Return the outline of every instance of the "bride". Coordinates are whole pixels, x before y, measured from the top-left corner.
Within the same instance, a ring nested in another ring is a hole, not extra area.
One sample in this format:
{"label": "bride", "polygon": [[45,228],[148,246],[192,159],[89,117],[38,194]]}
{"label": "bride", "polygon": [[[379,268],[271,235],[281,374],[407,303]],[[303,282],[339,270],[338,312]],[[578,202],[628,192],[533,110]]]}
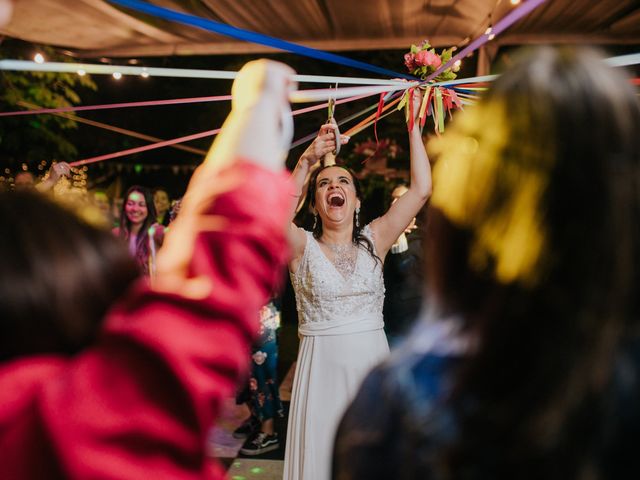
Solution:
{"label": "bride", "polygon": [[[301,157],[292,175],[299,196],[301,196],[306,177],[316,167],[310,178],[307,193],[314,216],[313,233],[291,225],[288,233],[293,255],[289,267],[298,310],[300,343],[290,408],[284,471],[284,480],[328,480],[330,476],[331,458],[335,433],[339,421],[367,372],[387,356],[389,349],[383,329],[382,311],[384,296],[382,266],[388,250],[422,207],[431,194],[431,173],[418,122],[414,122],[414,127],[409,133],[411,166],[409,191],[395,202],[384,215],[363,227],[360,222],[361,190],[357,179],[347,167],[336,165],[318,166],[322,157],[336,149],[335,125],[323,124],[317,137]],[[415,95],[416,113],[422,96]]]}

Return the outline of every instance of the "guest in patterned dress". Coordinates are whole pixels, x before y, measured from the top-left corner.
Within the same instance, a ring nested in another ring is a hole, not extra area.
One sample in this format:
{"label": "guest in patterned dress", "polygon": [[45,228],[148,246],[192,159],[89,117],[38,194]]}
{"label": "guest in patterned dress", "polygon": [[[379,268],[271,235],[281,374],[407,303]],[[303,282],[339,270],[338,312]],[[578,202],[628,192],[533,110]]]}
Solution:
{"label": "guest in patterned dress", "polygon": [[239,452],[247,455],[259,455],[280,448],[278,436],[274,429],[274,419],[278,416],[283,417],[283,407],[280,399],[277,375],[278,350],[277,337],[277,331],[280,325],[280,313],[273,300],[263,307],[260,312],[260,328],[259,337],[252,349],[251,374],[246,386],[237,398],[238,403],[246,403],[251,413],[250,417],[234,432],[234,438],[248,438]]}

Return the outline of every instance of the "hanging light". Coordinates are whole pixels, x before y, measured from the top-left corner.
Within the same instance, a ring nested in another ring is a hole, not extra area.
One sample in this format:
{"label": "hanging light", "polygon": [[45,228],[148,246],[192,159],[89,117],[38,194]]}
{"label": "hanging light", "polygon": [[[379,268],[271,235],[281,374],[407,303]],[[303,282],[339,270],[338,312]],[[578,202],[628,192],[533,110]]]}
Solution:
{"label": "hanging light", "polygon": [[148,78],[150,76],[148,71],[147,70],[145,66],[142,71],[140,75],[140,76],[144,78]]}
{"label": "hanging light", "polygon": [[86,75],[86,71],[82,69],[79,69],[77,72],[78,75],[80,76],[84,76]]}
{"label": "hanging light", "polygon": [[119,80],[122,78],[122,73],[116,71],[115,73],[114,71],[112,75],[114,79]]}
{"label": "hanging light", "polygon": [[45,58],[44,57],[40,52],[36,53],[34,57],[34,61],[39,64],[43,64],[45,62]]}

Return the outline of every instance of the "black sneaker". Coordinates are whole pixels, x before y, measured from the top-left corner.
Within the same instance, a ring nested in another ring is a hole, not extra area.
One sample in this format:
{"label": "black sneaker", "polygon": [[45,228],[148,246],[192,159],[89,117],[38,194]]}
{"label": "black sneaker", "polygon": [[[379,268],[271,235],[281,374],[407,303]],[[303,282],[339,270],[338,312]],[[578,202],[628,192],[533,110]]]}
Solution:
{"label": "black sneaker", "polygon": [[261,432],[257,432],[254,436],[249,438],[244,444],[240,450],[241,454],[252,456],[258,455],[275,450],[279,448],[279,443],[277,433],[271,435]]}
{"label": "black sneaker", "polygon": [[252,415],[243,422],[238,428],[233,431],[233,437],[237,439],[245,439],[253,436],[256,431],[260,428],[261,422],[256,417]]}

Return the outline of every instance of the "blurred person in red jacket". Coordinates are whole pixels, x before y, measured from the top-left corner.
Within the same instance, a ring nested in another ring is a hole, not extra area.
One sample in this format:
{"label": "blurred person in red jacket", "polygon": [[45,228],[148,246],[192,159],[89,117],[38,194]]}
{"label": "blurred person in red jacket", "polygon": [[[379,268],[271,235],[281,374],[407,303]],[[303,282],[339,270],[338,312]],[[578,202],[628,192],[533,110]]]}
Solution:
{"label": "blurred person in red jacket", "polygon": [[224,478],[222,466],[206,460],[204,450],[205,434],[246,369],[250,345],[258,330],[258,310],[267,300],[287,260],[285,232],[292,198],[283,163],[292,132],[288,93],[292,70],[276,62],[256,61],[242,68],[234,84],[232,111],[208,155],[191,180],[181,212],[158,255],[158,272],[153,288],[137,276],[135,264],[118,240],[36,193],[4,193],[0,202],[0,247],[4,260],[0,267],[0,393],[0,462],[3,478],[20,479],[64,478],[69,479],[157,479]]}

